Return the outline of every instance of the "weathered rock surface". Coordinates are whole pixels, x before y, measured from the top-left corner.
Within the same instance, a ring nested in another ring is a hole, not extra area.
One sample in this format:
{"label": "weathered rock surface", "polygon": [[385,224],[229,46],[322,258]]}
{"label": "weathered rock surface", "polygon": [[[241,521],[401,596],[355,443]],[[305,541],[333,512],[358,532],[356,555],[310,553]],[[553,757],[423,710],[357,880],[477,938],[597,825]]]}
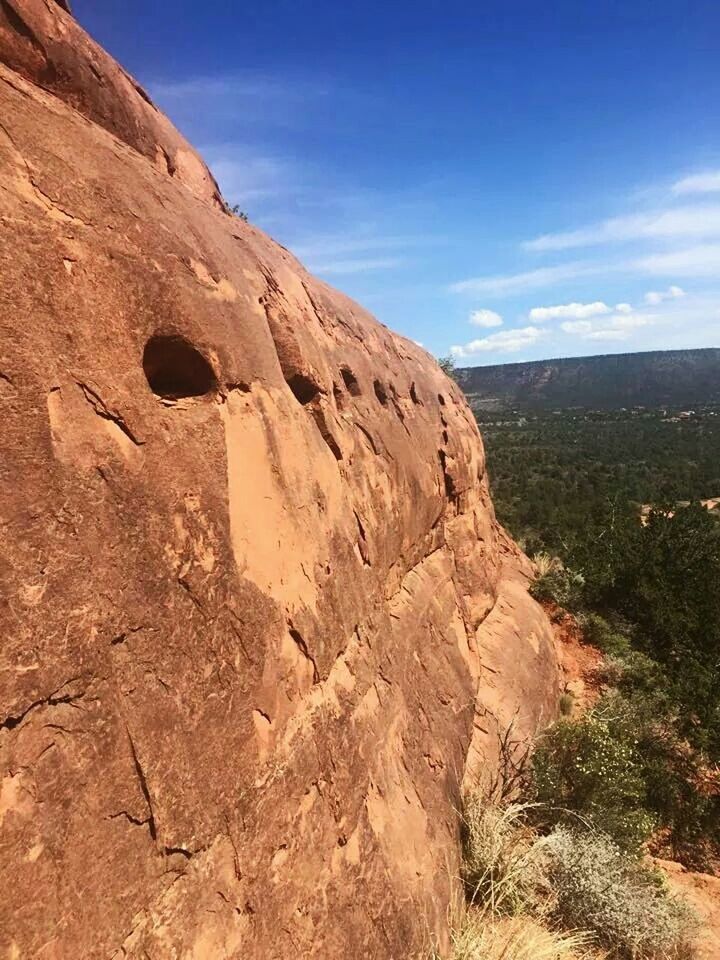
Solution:
{"label": "weathered rock surface", "polygon": [[493,518],[479,433],[459,390],[420,348],[382,327],[354,303],[311,277],[285,249],[223,211],[214,182],[197,156],[114,62],[87,38],[59,2],[0,0],[0,70],[0,629],[0,956],[15,958],[164,958],[412,957],[446,935],[447,907],[457,891],[459,784],[493,761],[494,730],[512,720],[529,731],[556,709],[557,671],[548,621],[524,589],[523,559]]}

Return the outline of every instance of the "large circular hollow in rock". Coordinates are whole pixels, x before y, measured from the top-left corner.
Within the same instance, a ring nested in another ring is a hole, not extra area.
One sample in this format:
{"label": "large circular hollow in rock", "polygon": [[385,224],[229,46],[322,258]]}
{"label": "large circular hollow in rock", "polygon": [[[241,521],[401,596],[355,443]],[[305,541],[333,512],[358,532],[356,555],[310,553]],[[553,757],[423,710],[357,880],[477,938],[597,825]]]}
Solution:
{"label": "large circular hollow in rock", "polygon": [[213,369],[207,359],[184,337],[177,335],[154,335],[147,341],[143,355],[143,368],[149,385],[154,394],[162,399],[173,400],[202,397],[217,390],[217,379]]}

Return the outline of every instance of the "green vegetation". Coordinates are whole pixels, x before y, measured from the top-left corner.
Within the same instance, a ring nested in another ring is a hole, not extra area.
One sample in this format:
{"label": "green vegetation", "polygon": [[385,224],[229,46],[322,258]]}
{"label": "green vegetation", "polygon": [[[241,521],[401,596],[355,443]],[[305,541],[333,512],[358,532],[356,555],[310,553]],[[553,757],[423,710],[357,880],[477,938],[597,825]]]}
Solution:
{"label": "green vegetation", "polygon": [[[648,863],[646,851],[672,856],[689,866],[717,873],[720,862],[720,511],[696,502],[720,497],[720,351],[690,351],[677,354],[561,362],[559,373],[551,363],[455,372],[463,388],[474,387],[470,399],[485,440],[490,480],[498,517],[534,557],[538,576],[530,591],[557,619],[566,609],[576,617],[586,639],[605,654],[597,676],[601,694],[591,707],[578,715],[572,696],[563,695],[559,718],[512,767],[512,790],[465,798],[463,880],[470,909],[455,938],[455,960],[604,957],[614,960],[679,960],[692,956],[696,922],[686,906],[670,894],[661,875]],[[620,395],[647,406],[622,410]],[[575,408],[551,409],[560,396]],[[694,390],[695,403],[683,403]]]}
{"label": "green vegetation", "polygon": [[698,505],[672,511],[651,510],[642,523],[636,512],[614,509],[590,521],[567,542],[565,563],[541,557],[542,574],[531,588],[537,599],[556,603],[575,613],[586,637],[607,654],[599,677],[606,691],[597,704],[580,719],[563,718],[544,735],[534,754],[535,797],[558,812],[546,817],[545,827],[570,822],[578,816],[609,835],[627,852],[637,852],[647,840],[688,865],[713,872],[720,862],[720,527],[717,517]]}
{"label": "green vegetation", "polygon": [[[546,735],[535,754],[536,798],[565,812],[546,818],[545,829],[572,822],[577,815],[608,834],[624,851],[637,852],[646,841],[693,866],[712,871],[720,864],[720,514],[687,501],[720,496],[720,408],[706,407],[682,420],[663,411],[567,412],[482,424],[497,516],[538,560],[538,577],[530,590],[540,602],[553,603],[575,613],[587,639],[607,655],[601,671],[606,693],[584,718],[563,717]],[[665,504],[641,516],[640,504]]]}
{"label": "green vegetation", "polygon": [[494,502],[499,517],[515,536],[524,539],[530,553],[545,550],[563,555],[567,544],[583,534],[586,524],[605,520],[609,504],[617,504],[620,510],[637,512],[642,504],[666,504],[720,497],[720,406],[697,407],[694,417],[678,419],[679,410],[640,410],[636,411],[532,413],[496,416],[473,407],[485,441]]}
{"label": "green vegetation", "polygon": [[646,792],[642,764],[637,752],[633,735],[624,726],[625,716],[613,710],[614,704],[605,704],[576,720],[561,720],[552,727],[541,741],[534,755],[533,766],[535,794],[546,806],[544,817],[546,823],[576,823],[578,818],[611,837],[624,849],[635,853],[650,834],[656,820],[646,808]]}
{"label": "green vegetation", "polygon": [[573,713],[574,699],[572,694],[567,692],[561,694],[559,701],[559,708],[561,716],[569,716]]}
{"label": "green vegetation", "polygon": [[441,370],[449,377],[455,377],[455,362],[452,356],[448,355],[448,356],[438,358],[437,362]]}

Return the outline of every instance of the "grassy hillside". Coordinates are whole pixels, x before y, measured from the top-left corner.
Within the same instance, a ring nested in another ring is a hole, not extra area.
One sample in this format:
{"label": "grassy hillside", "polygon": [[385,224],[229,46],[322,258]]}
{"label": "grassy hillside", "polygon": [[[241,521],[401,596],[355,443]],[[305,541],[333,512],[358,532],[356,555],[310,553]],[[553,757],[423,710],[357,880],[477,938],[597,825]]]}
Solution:
{"label": "grassy hillside", "polygon": [[535,410],[582,408],[603,410],[637,406],[658,407],[664,405],[686,408],[701,403],[720,403],[720,349],[707,349],[666,351],[548,360],[456,369],[456,377],[476,408],[488,410],[518,409]]}

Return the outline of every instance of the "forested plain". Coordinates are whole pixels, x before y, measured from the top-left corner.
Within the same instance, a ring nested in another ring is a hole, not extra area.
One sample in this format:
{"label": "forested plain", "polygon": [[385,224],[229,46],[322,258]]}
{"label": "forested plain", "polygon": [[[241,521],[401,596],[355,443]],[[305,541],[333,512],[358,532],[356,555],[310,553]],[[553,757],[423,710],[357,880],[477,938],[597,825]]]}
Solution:
{"label": "forested plain", "polygon": [[[567,715],[549,729],[535,748],[530,794],[611,837],[632,858],[648,848],[705,871],[720,872],[720,504],[706,503],[720,497],[720,401],[679,395],[675,405],[657,404],[657,383],[638,406],[613,405],[611,390],[602,409],[593,406],[578,388],[569,407],[550,406],[518,393],[501,404],[471,392],[468,397],[484,438],[490,482],[497,516],[536,562],[539,576],[530,590],[552,613],[569,611],[585,638],[602,650],[604,659],[597,678],[601,697],[589,711],[580,715],[566,702]],[[623,379],[614,363],[613,379],[622,384]],[[497,388],[497,374],[487,378]]]}

